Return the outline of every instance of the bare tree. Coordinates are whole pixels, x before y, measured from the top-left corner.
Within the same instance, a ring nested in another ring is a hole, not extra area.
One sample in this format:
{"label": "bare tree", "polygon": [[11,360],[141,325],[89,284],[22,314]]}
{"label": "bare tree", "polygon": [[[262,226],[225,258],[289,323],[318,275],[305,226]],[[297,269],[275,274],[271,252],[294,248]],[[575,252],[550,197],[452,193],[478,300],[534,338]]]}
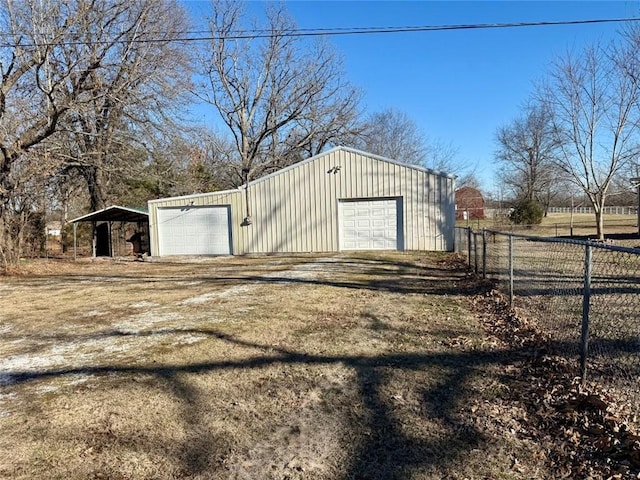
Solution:
{"label": "bare tree", "polygon": [[138,176],[145,159],[140,150],[141,144],[154,136],[154,129],[172,130],[176,128],[174,120],[176,106],[180,105],[188,86],[185,81],[189,76],[189,57],[180,44],[173,41],[186,28],[186,17],[183,9],[173,2],[149,0],[97,0],[88,5],[84,0],[78,0],[79,8],[88,8],[86,15],[79,19],[82,23],[77,26],[77,41],[62,44],[60,48],[71,62],[89,62],[99,60],[100,66],[89,73],[87,87],[62,121],[56,148],[58,154],[65,157],[64,167],[67,173],[75,173],[85,180],[90,201],[90,210],[105,208],[111,183],[121,183],[129,176]]}
{"label": "bare tree", "polygon": [[594,209],[599,240],[604,238],[603,211],[611,183],[617,172],[638,155],[639,151],[637,139],[639,87],[635,73],[637,62],[629,50],[594,45],[577,54],[569,54],[559,59],[553,64],[548,83],[542,89],[542,99],[545,105],[552,113],[552,122],[561,149],[556,164],[586,195]]}
{"label": "bare tree", "polygon": [[472,169],[470,163],[466,161],[462,161],[459,157],[458,147],[455,146],[453,142],[437,138],[427,138],[426,158],[422,163],[422,165],[433,170],[446,172],[452,174],[464,176],[470,174]]}
{"label": "bare tree", "polygon": [[46,211],[49,197],[48,190],[50,178],[56,167],[55,160],[50,158],[46,151],[37,147],[14,160],[10,173],[3,180],[5,184],[11,185],[11,190],[0,207],[2,211],[0,234],[0,264],[3,270],[9,269],[16,261],[19,256],[25,253],[39,253],[44,248]]}
{"label": "bare tree", "polygon": [[286,144],[286,150],[295,154],[299,152],[308,157],[320,154],[328,145],[348,145],[353,144],[356,138],[362,133],[365,128],[364,124],[359,121],[360,116],[358,108],[361,94],[352,88],[347,96],[338,96],[329,99],[325,102],[315,106],[302,118],[295,122],[295,126],[285,140]]}
{"label": "bare tree", "polygon": [[[171,21],[171,15],[166,14],[164,20],[154,23],[150,19],[169,4],[154,1],[136,2],[97,0],[26,0],[18,2],[0,0],[0,28],[5,35],[0,51],[0,225],[4,264],[16,262],[21,250],[20,242],[14,242],[15,221],[21,212],[15,209],[17,186],[22,180],[21,174],[34,170],[24,162],[40,162],[42,157],[28,154],[38,148],[41,154],[65,160],[72,159],[76,168],[84,167],[78,159],[94,158],[111,151],[109,143],[96,144],[98,137],[107,138],[117,128],[119,122],[131,130],[136,120],[128,106],[135,103],[139,112],[154,105],[150,101],[163,102],[164,98],[149,79],[154,43],[145,42],[143,25],[150,26],[159,37],[166,31],[172,31],[172,24],[165,25],[164,21]],[[95,143],[87,148],[79,142],[67,142],[73,137]],[[152,72],[156,79],[163,73],[158,70]],[[138,65],[138,70],[129,69],[130,64]],[[113,112],[121,112],[125,117],[114,116]],[[148,103],[139,102],[144,97]],[[168,48],[160,42],[159,47]]]}
{"label": "bare tree", "polygon": [[35,168],[31,163],[38,162],[37,156],[28,154],[57,131],[61,120],[87,86],[89,74],[96,66],[97,61],[71,65],[60,53],[59,44],[72,37],[76,18],[80,13],[72,10],[67,3],[54,1],[27,1],[14,3],[10,0],[3,0],[0,6],[0,28],[5,34],[5,40],[0,49],[0,255],[5,268],[16,262],[22,251],[23,246],[19,232],[24,224],[25,204],[25,181]]}
{"label": "bare tree", "polygon": [[358,147],[368,152],[409,164],[419,165],[433,170],[442,171],[453,174],[461,174],[468,169],[469,165],[457,159],[458,149],[450,142],[446,142],[440,139],[429,139],[414,120],[404,112],[394,108],[387,108],[370,114],[364,123],[364,129],[359,136]]}
{"label": "bare tree", "polygon": [[266,7],[266,24],[262,29],[267,35],[260,36],[243,30],[245,18],[241,2],[213,1],[209,26],[212,39],[199,62],[207,79],[207,88],[195,93],[218,109],[223,121],[233,136],[238,156],[231,166],[233,174],[233,183],[238,186],[266,173],[282,168],[320,150],[346,133],[351,122],[356,118],[357,92],[343,80],[340,62],[327,43],[322,41],[311,44],[289,34],[295,25],[280,5]]}
{"label": "bare tree", "polygon": [[463,175],[456,179],[456,188],[467,187],[473,188],[477,190],[482,190],[482,186],[480,181],[476,176],[475,172],[470,172]]}
{"label": "bare tree", "polygon": [[427,146],[426,137],[412,118],[404,112],[393,108],[389,108],[370,114],[366,121],[366,128],[361,137],[361,148],[368,152],[408,164],[419,165],[425,162],[427,155]]}
{"label": "bare tree", "polygon": [[497,130],[496,137],[498,148],[495,155],[500,177],[515,199],[527,201],[534,201],[543,206],[546,212],[554,196],[559,192],[563,176],[558,174],[555,162],[560,152],[559,138],[555,133],[551,112],[542,105],[535,103],[531,103],[524,108],[523,115]]}

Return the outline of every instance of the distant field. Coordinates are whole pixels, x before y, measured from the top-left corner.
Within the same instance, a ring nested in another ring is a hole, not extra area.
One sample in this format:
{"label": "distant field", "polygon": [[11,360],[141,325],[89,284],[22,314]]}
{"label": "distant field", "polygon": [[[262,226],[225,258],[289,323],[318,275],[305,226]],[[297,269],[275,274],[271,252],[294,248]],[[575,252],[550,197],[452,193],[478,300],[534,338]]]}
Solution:
{"label": "distant field", "polygon": [[[594,214],[574,214],[572,219],[570,214],[560,213],[552,213],[545,217],[540,225],[530,226],[511,225],[505,218],[490,218],[479,221],[458,221],[456,226],[463,227],[469,226],[475,229],[492,229],[544,236],[572,236],[576,237],[591,236],[596,235],[595,218]],[[617,239],[616,237],[622,235],[633,235],[638,233],[637,215],[605,215],[604,221],[605,227],[605,236],[611,235],[617,243],[626,244],[629,240],[634,244],[638,242],[638,238]]]}

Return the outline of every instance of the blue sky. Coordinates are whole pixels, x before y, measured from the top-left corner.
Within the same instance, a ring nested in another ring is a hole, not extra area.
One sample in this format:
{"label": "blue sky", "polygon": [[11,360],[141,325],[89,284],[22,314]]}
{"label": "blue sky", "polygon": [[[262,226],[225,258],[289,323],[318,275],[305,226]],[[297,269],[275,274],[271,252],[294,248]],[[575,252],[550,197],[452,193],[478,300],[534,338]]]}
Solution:
{"label": "blue sky", "polygon": [[[427,136],[452,143],[459,149],[458,161],[472,165],[485,190],[495,190],[493,155],[496,148],[494,138],[496,129],[518,116],[521,106],[532,92],[536,81],[543,78],[554,56],[596,41],[609,41],[615,38],[622,24],[529,27],[496,29],[332,36],[331,41],[343,58],[348,79],[363,91],[363,108],[369,112],[391,107],[409,114]],[[288,1],[286,6],[300,28],[313,28],[438,25],[579,20],[640,17],[640,1],[535,1],[477,1]],[[264,4],[256,2],[249,6],[258,10]]]}

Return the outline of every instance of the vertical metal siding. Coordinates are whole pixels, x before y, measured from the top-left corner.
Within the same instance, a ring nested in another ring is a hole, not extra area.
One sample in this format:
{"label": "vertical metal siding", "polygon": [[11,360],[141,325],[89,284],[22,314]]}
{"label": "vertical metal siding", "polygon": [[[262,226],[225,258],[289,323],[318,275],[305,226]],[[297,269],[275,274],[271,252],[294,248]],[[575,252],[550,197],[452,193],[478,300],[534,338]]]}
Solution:
{"label": "vertical metal siding", "polygon": [[[231,205],[233,254],[283,252],[308,252],[337,251],[339,247],[338,201],[346,199],[385,198],[401,197],[403,208],[401,222],[403,226],[404,250],[448,250],[453,246],[454,209],[453,178],[393,163],[350,150],[334,149],[311,160],[253,182],[249,188],[249,199],[252,218],[252,225],[241,225],[246,214],[244,190],[206,194],[150,202],[149,206],[152,252],[158,252],[157,233],[157,207],[186,205],[191,201],[196,205]],[[333,167],[340,167],[338,173],[328,173]]]}

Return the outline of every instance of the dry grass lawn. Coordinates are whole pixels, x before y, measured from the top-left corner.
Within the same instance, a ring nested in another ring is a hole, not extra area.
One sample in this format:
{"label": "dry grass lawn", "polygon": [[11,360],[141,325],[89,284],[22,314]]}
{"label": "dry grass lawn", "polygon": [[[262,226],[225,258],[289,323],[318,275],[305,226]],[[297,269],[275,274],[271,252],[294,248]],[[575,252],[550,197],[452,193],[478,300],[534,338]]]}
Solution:
{"label": "dry grass lawn", "polygon": [[211,259],[197,263],[88,262],[37,262],[23,266],[23,274],[0,279],[0,478],[23,479],[360,479],[467,479],[552,478],[535,444],[519,430],[517,416],[527,414],[514,404],[505,418],[501,399],[510,394],[503,375],[506,348],[482,329],[469,299],[471,283],[447,254],[394,254],[370,254]]}
{"label": "dry grass lawn", "polygon": [[[560,213],[551,213],[543,218],[541,224],[532,226],[526,226],[512,225],[503,218],[489,218],[482,220],[465,221],[460,220],[455,224],[459,227],[470,227],[478,231],[485,229],[539,236],[551,236],[568,237],[573,233],[573,237],[596,237],[595,216],[592,214],[574,214],[572,219],[570,214]],[[625,246],[634,246],[638,245],[637,215],[604,214],[604,224],[605,238],[614,237],[615,243]],[[618,236],[635,236],[632,242],[618,240]],[[570,228],[573,223],[573,230]]]}

